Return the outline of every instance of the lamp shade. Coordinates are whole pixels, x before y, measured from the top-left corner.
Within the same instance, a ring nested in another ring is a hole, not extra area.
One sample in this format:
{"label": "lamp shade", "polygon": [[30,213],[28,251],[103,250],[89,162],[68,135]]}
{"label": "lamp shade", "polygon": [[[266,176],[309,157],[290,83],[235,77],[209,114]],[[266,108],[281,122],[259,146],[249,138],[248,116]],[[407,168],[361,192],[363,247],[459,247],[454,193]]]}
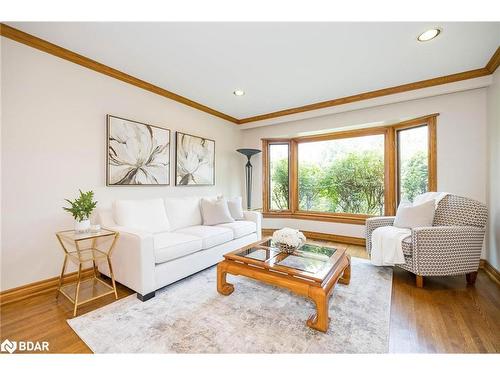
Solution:
{"label": "lamp shade", "polygon": [[243,148],[241,149],[237,149],[236,151],[248,157],[249,158],[252,156],[261,152],[261,150],[255,149]]}

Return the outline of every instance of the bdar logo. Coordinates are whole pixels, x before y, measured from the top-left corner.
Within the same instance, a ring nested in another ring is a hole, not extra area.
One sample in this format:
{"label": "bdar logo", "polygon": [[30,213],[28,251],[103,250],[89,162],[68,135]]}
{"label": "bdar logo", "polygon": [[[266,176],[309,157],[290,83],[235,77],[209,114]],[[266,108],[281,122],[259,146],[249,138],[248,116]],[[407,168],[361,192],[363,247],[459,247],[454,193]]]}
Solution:
{"label": "bdar logo", "polygon": [[8,352],[12,354],[16,349],[17,348],[17,344],[15,341],[11,341],[7,339],[5,340],[4,340],[0,346],[0,350],[3,352]]}
{"label": "bdar logo", "polygon": [[45,341],[40,342],[38,341],[32,342],[34,341],[12,341],[5,339],[0,346],[0,352],[7,352],[11,353],[11,354],[17,350],[19,352],[29,352],[44,351],[49,352],[49,342]]}

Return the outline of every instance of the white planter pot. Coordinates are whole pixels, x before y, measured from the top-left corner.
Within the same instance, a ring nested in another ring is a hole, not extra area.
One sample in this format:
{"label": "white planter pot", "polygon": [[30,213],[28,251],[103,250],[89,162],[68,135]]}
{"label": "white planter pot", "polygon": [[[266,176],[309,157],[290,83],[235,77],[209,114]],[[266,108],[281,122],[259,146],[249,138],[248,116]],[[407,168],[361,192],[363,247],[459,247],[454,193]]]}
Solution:
{"label": "white planter pot", "polygon": [[74,229],[75,231],[80,233],[89,231],[90,229],[90,221],[88,218],[87,220],[79,221],[75,221]]}

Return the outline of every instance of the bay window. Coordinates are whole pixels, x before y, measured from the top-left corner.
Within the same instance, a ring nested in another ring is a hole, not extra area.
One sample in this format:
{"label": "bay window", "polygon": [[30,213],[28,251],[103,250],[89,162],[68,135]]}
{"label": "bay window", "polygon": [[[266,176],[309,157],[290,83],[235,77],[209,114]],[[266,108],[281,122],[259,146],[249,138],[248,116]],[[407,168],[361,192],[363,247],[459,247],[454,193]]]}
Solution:
{"label": "bay window", "polygon": [[298,207],[299,211],[327,212],[332,213],[383,214],[384,210],[384,134],[335,139],[313,142],[298,142],[298,194],[299,198]]}
{"label": "bay window", "polygon": [[347,131],[288,139],[263,139],[263,177],[264,181],[263,202],[263,209],[265,217],[285,217],[316,220],[333,221],[362,224],[368,216],[393,215],[399,202],[413,199],[416,195],[436,189],[436,160],[435,156],[436,146],[435,128],[437,114],[424,117],[388,126]]}

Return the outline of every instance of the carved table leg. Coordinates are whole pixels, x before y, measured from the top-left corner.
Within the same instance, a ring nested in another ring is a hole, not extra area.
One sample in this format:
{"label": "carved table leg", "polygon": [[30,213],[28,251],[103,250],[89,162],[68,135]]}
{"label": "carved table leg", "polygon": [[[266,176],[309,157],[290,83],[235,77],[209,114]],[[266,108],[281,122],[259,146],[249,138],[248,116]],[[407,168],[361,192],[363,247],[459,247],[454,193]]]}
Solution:
{"label": "carved table leg", "polygon": [[311,315],[311,316],[307,321],[307,326],[314,329],[318,330],[322,332],[327,332],[329,324],[328,309],[328,303],[329,297],[327,293],[321,288],[311,288],[310,290],[309,297],[312,299],[316,306],[316,314]]}
{"label": "carved table leg", "polygon": [[348,264],[346,268],[344,269],[343,274],[340,278],[339,277],[338,283],[347,285],[350,283],[351,273],[351,263],[350,256],[347,256]]}
{"label": "carved table leg", "polygon": [[223,261],[217,264],[217,291],[221,294],[226,295],[226,296],[231,294],[234,290],[234,286],[231,284],[226,282],[227,266],[227,264]]}

